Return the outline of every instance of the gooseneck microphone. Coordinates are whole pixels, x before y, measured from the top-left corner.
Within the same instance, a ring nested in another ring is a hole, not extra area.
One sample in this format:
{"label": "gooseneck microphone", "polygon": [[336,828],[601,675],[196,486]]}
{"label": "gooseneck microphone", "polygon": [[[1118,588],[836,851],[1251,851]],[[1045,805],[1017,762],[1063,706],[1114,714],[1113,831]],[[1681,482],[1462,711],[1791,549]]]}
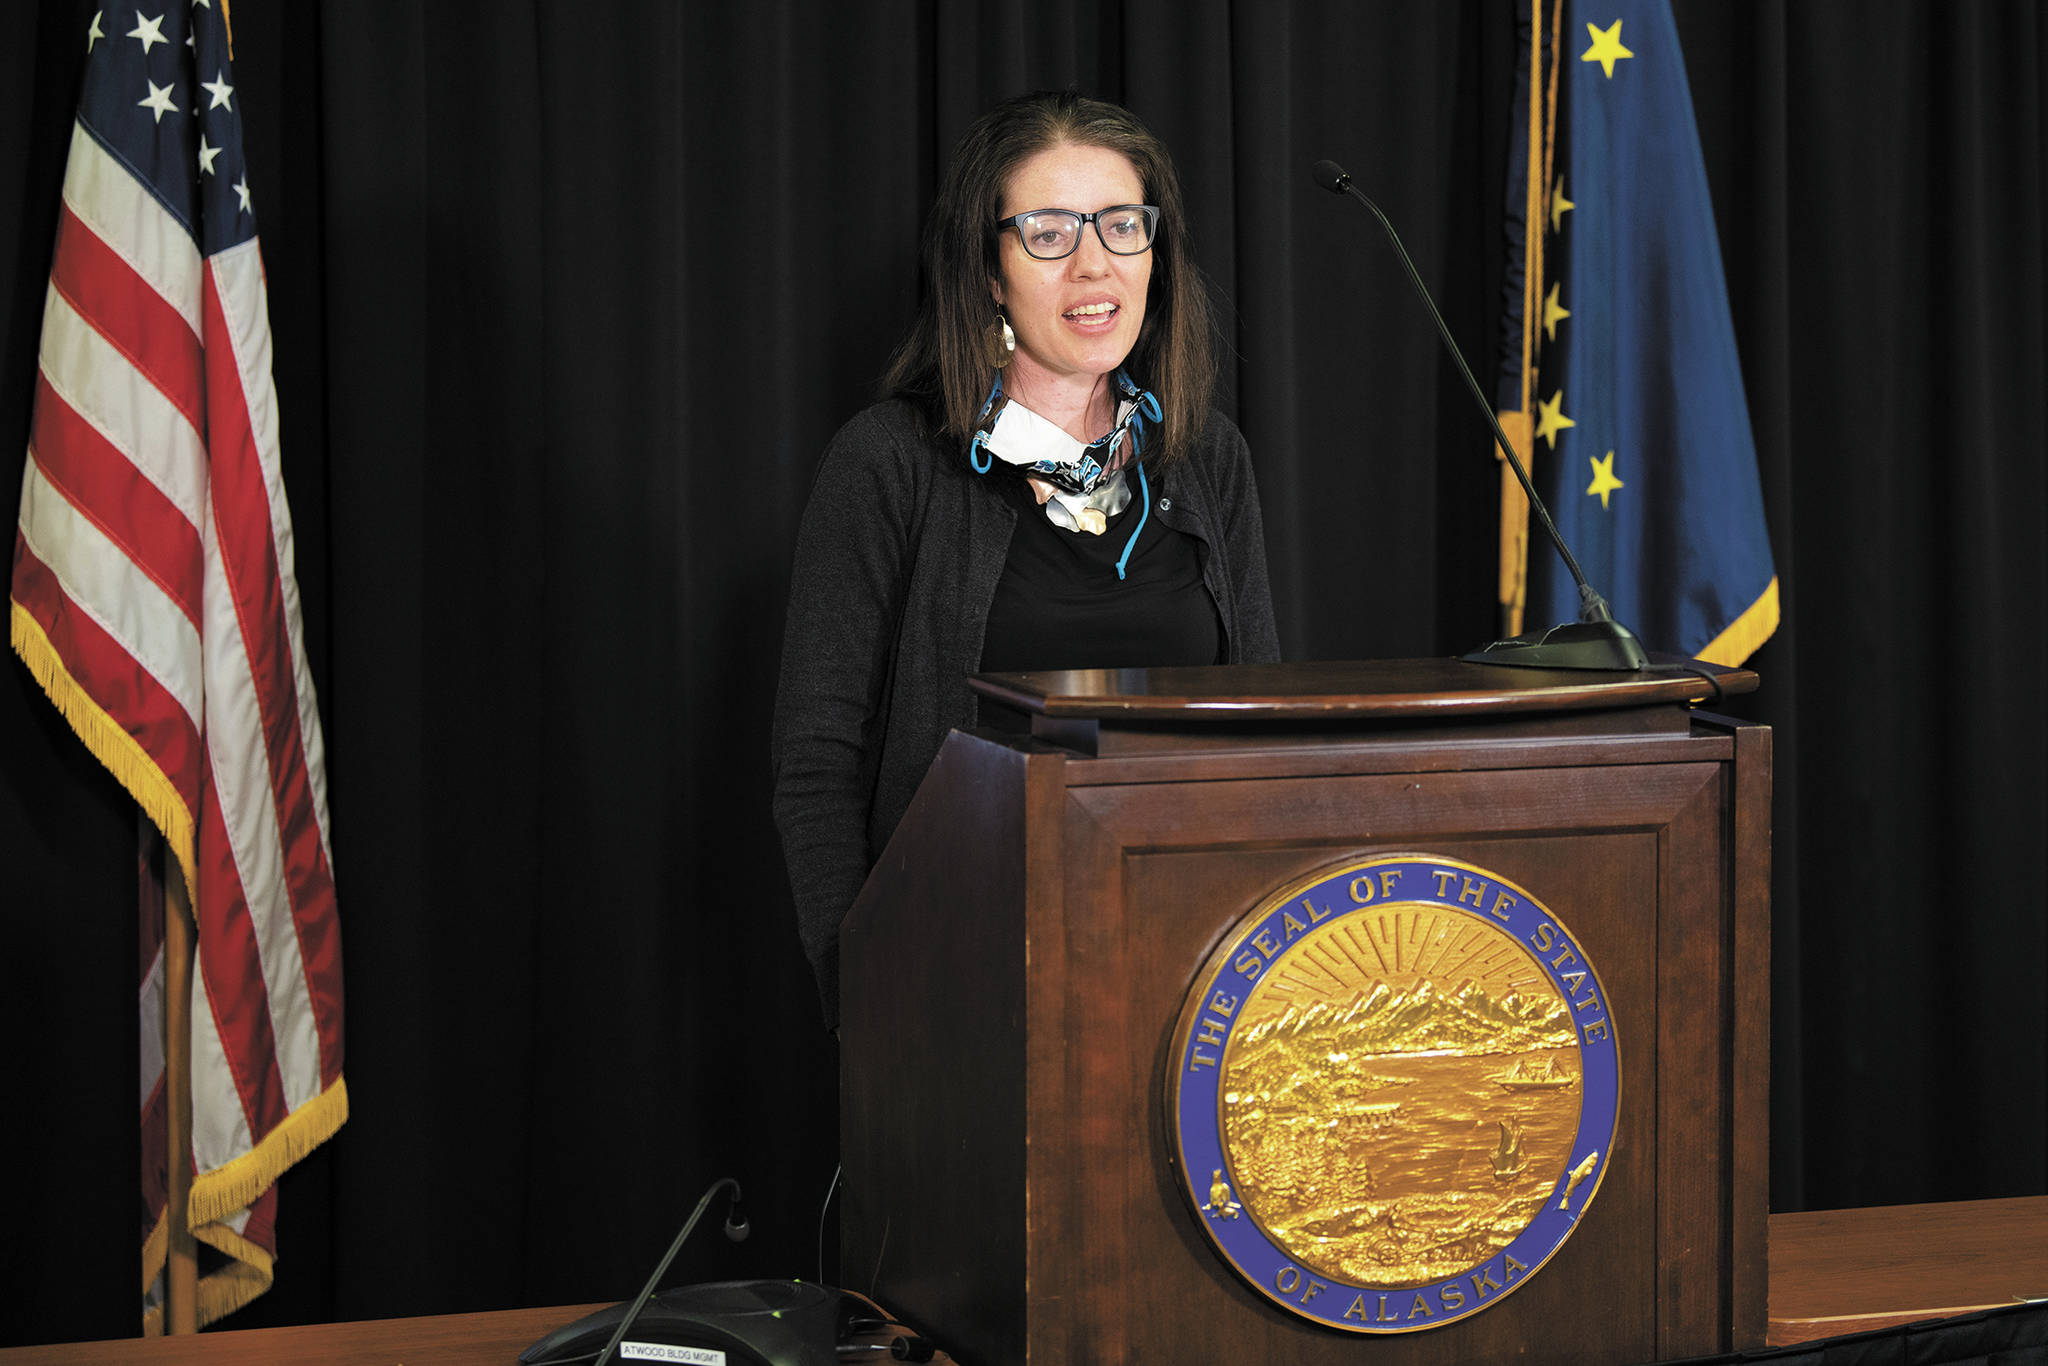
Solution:
{"label": "gooseneck microphone", "polygon": [[734,1242],[742,1241],[749,1235],[750,1227],[741,1210],[742,1189],[734,1178],[726,1177],[714,1182],[705,1192],[688,1219],[647,1281],[643,1286],[606,1344],[594,1359],[593,1366],[607,1366],[614,1352],[644,1308],[668,1268],[714,1198],[723,1190],[730,1190],[730,1205],[724,1232]]}
{"label": "gooseneck microphone", "polygon": [[1530,667],[1636,671],[1648,662],[1640,642],[1628,628],[1614,621],[1606,601],[1587,581],[1465,361],[1390,221],[1375,202],[1358,189],[1350,176],[1331,160],[1317,161],[1311,172],[1317,184],[1330,192],[1355,197],[1380,221],[1413,286],[1438,327],[1444,346],[1462,374],[1548,536],[1576,582],[1580,600],[1578,621],[1499,641],[1462,656],[1472,662]]}

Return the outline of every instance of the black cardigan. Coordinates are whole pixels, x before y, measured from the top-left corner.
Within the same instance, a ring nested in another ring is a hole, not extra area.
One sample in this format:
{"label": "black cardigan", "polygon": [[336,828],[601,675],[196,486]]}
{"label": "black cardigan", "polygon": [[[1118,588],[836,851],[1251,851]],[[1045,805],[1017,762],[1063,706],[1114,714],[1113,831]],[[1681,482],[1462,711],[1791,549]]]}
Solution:
{"label": "black cardigan", "polygon": [[[860,413],[837,433],[820,462],[798,535],[774,717],[774,813],[781,835],[803,946],[816,971],[827,1025],[837,1024],[837,929],[950,729],[974,726],[977,701],[964,679],[979,668],[985,623],[1017,514],[993,479],[973,473],[962,451],[926,436],[913,408],[892,399]],[[1152,516],[1201,542],[1204,582],[1215,602],[1232,663],[1279,659],[1257,491],[1243,437],[1228,420],[1213,412],[1189,455],[1151,479]]]}

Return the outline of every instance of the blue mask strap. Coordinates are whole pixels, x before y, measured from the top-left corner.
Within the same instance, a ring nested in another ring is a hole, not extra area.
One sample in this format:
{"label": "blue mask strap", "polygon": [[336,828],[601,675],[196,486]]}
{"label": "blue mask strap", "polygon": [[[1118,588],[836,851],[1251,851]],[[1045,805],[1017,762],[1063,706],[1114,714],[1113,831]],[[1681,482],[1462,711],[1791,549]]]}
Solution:
{"label": "blue mask strap", "polygon": [[1148,405],[1150,410],[1149,415],[1155,422],[1158,417],[1158,407],[1152,395],[1148,392],[1142,395],[1136,410],[1132,413],[1129,426],[1133,444],[1132,449],[1134,455],[1142,455],[1143,448],[1148,426]]}
{"label": "blue mask strap", "polygon": [[992,455],[984,445],[984,439],[989,433],[985,422],[1002,391],[1001,375],[998,371],[978,416],[977,424],[981,428],[974,433],[967,453],[971,468],[978,474],[986,474],[992,467]]}
{"label": "blue mask strap", "polygon": [[1141,456],[1148,421],[1157,422],[1162,419],[1162,411],[1155,396],[1148,390],[1140,390],[1120,369],[1116,376],[1117,386],[1126,397],[1135,400],[1136,405],[1128,424],[1132,439],[1132,456]]}
{"label": "blue mask strap", "polygon": [[1137,528],[1132,533],[1116,565],[1120,582],[1126,578],[1126,567],[1140,533],[1149,517],[1149,485],[1141,462],[1136,468],[1140,484],[1140,497],[1141,514]]}

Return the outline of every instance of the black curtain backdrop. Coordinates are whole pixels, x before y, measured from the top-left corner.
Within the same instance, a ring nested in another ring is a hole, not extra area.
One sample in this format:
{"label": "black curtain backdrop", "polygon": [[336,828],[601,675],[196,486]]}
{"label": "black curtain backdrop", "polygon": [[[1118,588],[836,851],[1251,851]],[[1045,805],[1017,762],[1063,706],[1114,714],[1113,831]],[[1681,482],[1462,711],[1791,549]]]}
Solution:
{"label": "black curtain backdrop", "polygon": [[[837,6],[239,1],[231,17],[266,259],[309,649],[325,719],[348,982],[349,1126],[284,1179],[277,1287],[226,1327],[626,1297],[707,1182],[730,1172],[747,1186],[756,1238],[686,1248],[675,1278],[818,1274],[816,1217],[835,1163],[835,1061],[797,944],[767,806],[767,728],[791,542],[816,453],[867,397],[916,300],[915,233],[951,142],[990,101],[1025,88],[1072,85],[1132,105],[1175,149],[1226,330],[1223,400],[1248,434],[1261,477],[1284,646],[1291,659],[1448,654],[1490,636],[1495,507],[1490,444],[1373,224],[1308,181],[1315,158],[1342,161],[1398,222],[1476,368],[1495,363],[1512,4],[873,0]],[[2043,442],[2048,33],[2033,3],[1791,5],[1678,4],[1723,245],[1786,611],[1745,711],[1776,726],[1773,1205],[1793,1209],[2048,1192],[2048,765]],[[0,1013],[12,1232],[0,1257],[0,1343],[127,1335],[137,1319],[134,810],[13,661],[0,668]],[[88,5],[35,0],[0,54],[0,178],[18,207],[0,223],[0,488],[23,461],[41,310]]]}

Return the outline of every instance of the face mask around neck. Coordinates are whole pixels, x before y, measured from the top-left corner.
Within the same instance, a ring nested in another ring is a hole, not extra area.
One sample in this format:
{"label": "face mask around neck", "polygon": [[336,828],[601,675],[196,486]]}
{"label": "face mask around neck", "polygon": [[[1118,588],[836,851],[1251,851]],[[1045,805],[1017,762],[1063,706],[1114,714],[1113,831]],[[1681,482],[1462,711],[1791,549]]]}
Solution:
{"label": "face mask around neck", "polygon": [[1114,375],[1119,395],[1116,420],[1110,432],[1093,443],[1084,443],[1003,391],[1000,374],[996,377],[968,448],[970,463],[977,472],[988,472],[990,454],[1050,491],[1042,501],[1049,519],[1067,529],[1101,534],[1107,518],[1121,512],[1130,499],[1123,472],[1141,458],[1146,422],[1160,419],[1159,402],[1120,370]]}

